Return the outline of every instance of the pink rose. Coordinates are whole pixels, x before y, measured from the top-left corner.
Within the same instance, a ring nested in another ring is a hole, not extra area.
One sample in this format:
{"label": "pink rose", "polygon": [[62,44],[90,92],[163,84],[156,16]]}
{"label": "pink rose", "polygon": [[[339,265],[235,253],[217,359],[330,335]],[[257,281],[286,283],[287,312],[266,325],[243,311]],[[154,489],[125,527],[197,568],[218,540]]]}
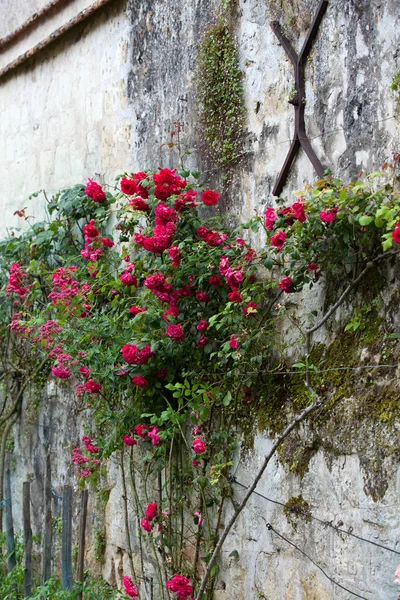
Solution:
{"label": "pink rose", "polygon": [[157,446],[160,443],[161,439],[159,435],[158,434],[158,428],[154,426],[149,431],[147,435],[151,440],[153,446]]}
{"label": "pink rose", "polygon": [[56,377],[60,379],[68,379],[70,376],[70,371],[68,368],[64,367],[52,367],[52,374]]}

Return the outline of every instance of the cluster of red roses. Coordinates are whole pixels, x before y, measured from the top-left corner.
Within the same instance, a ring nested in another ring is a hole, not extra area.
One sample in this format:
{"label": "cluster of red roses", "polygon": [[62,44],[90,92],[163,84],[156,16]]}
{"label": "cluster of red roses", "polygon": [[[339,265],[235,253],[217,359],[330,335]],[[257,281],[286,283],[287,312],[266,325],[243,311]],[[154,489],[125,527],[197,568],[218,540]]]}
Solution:
{"label": "cluster of red roses", "polygon": [[[153,446],[158,446],[161,440],[159,434],[158,436],[159,430],[156,426],[138,424],[131,428],[132,433],[140,438],[145,439],[151,440]],[[124,435],[122,439],[125,445],[129,446],[133,446],[137,444],[137,441],[130,435]]]}
{"label": "cluster of red roses", "polygon": [[123,579],[123,583],[125,590],[126,594],[131,598],[135,598],[139,596],[138,588],[136,587],[128,576],[124,576]]}
{"label": "cluster of red roses", "polygon": [[[172,592],[176,594],[179,600],[185,600],[189,598],[193,593],[193,588],[190,584],[190,580],[176,573],[171,579],[166,582],[166,587]],[[190,600],[194,600],[193,598]]]}
{"label": "cluster of red roses", "polygon": [[85,194],[95,202],[97,203],[101,203],[106,200],[106,195],[101,186],[89,178],[85,190]]}
{"label": "cluster of red roses", "polygon": [[[61,305],[65,307],[71,307],[67,314],[75,314],[81,317],[86,317],[91,307],[87,299],[87,297],[92,288],[86,283],[80,285],[79,281],[74,278],[74,274],[78,271],[78,267],[72,266],[66,268],[62,267],[58,268],[52,275],[52,290],[48,296],[53,305]],[[79,306],[72,299],[79,297]]]}
{"label": "cluster of red roses", "polygon": [[6,289],[6,294],[9,295],[12,293],[15,293],[21,297],[25,297],[29,290],[24,284],[24,280],[27,276],[22,270],[20,263],[13,263],[10,267],[9,277],[8,282]]}
{"label": "cluster of red roses", "polygon": [[138,245],[143,247],[148,251],[157,254],[161,254],[172,245],[173,236],[176,231],[176,227],[175,223],[177,218],[177,213],[174,209],[169,207],[163,202],[159,202],[155,208],[154,212],[155,216],[155,225],[152,236],[146,237],[140,233],[135,235],[135,241]]}
{"label": "cluster of red roses", "polygon": [[[103,253],[104,249],[109,249],[113,247],[114,243],[110,238],[106,237],[100,238],[100,233],[95,225],[95,221],[92,219],[83,229],[85,242],[85,246],[80,253],[83,259],[95,263],[97,262]],[[91,277],[95,278],[99,270],[95,268],[93,264],[88,265],[88,272]]]}
{"label": "cluster of red roses", "polygon": [[158,516],[158,510],[157,503],[151,503],[149,504],[148,504],[145,510],[145,518],[142,519],[140,523],[141,523],[141,527],[148,533],[152,531],[153,529],[152,521]]}
{"label": "cluster of red roses", "polygon": [[[72,449],[72,453],[71,462],[79,467],[73,470],[74,473],[80,477],[85,478],[89,477],[92,473],[95,467],[100,464],[100,460],[83,455],[81,450],[77,447]],[[98,447],[94,446],[92,438],[89,436],[83,436],[82,441],[84,444],[86,451],[91,455],[96,455],[99,451]],[[84,468],[81,468],[80,469],[81,465],[88,465]]]}
{"label": "cluster of red roses", "polygon": [[[275,228],[275,224],[279,219],[283,219],[283,226],[291,226],[296,220],[302,224],[307,220],[307,216],[305,212],[305,204],[301,201],[297,201],[290,206],[281,209],[277,212],[272,208],[267,208],[264,217],[264,226],[267,231],[273,231]],[[270,244],[274,247],[277,252],[281,252],[286,242],[287,236],[284,230],[280,230],[270,237]],[[320,216],[321,221],[328,223],[333,222],[338,211],[337,206],[328,211],[321,211]],[[279,282],[278,287],[286,293],[291,293],[293,285],[293,279],[290,277],[285,277]],[[308,267],[308,272],[314,272],[317,276],[319,273],[319,266],[315,263],[311,263]]]}

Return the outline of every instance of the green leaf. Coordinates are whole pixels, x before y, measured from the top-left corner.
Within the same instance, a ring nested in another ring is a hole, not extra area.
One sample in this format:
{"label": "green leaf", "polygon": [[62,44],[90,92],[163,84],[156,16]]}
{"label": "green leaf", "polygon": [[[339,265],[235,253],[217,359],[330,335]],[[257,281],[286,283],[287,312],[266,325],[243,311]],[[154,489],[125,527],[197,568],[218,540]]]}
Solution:
{"label": "green leaf", "polygon": [[393,245],[393,239],[390,237],[382,243],[383,250],[389,250]]}
{"label": "green leaf", "polygon": [[362,226],[366,226],[370,224],[375,219],[371,216],[368,216],[364,215],[359,218],[359,224]]}
{"label": "green leaf", "polygon": [[271,270],[273,266],[273,259],[268,257],[268,258],[264,260],[264,267],[268,269],[269,270]]}
{"label": "green leaf", "polygon": [[232,395],[231,392],[228,391],[224,398],[223,399],[222,403],[223,401],[224,406],[229,406],[229,403],[230,405],[232,399]]}
{"label": "green leaf", "polygon": [[259,229],[260,224],[257,220],[256,222],[254,222],[251,226],[252,231],[256,233],[260,230]]}

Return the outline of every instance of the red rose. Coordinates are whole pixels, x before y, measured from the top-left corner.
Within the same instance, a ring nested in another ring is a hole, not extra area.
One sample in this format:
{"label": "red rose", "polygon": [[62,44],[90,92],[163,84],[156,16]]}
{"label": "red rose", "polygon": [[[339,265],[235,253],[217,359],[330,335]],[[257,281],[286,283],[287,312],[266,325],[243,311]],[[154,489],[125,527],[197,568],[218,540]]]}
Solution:
{"label": "red rose", "polygon": [[132,378],[132,382],[135,386],[140,387],[145,387],[148,385],[148,381],[141,375],[137,375],[139,376],[135,376]]}
{"label": "red rose", "polygon": [[133,286],[137,287],[138,282],[135,276],[131,275],[131,273],[127,271],[126,271],[122,274],[121,274],[119,278],[122,283],[127,286]]}
{"label": "red rose", "polygon": [[268,230],[272,230],[274,226],[274,224],[277,218],[277,216],[274,209],[272,208],[267,208],[265,213],[264,220],[265,228]]}
{"label": "red rose", "polygon": [[123,439],[123,443],[128,446],[133,446],[137,444],[137,442],[135,439],[128,435],[124,435],[122,439]]}
{"label": "red rose", "polygon": [[208,303],[210,299],[209,298],[204,292],[200,291],[196,292],[196,298],[200,301],[206,303]]}
{"label": "red rose", "polygon": [[196,455],[202,454],[206,452],[206,445],[204,441],[199,438],[195,438],[197,439],[193,440],[192,445],[194,451]]}
{"label": "red rose", "polygon": [[140,522],[141,526],[145,531],[150,532],[152,531],[152,526],[150,522],[146,519],[142,519]]}
{"label": "red rose", "polygon": [[293,204],[291,208],[292,208],[294,216],[298,221],[302,223],[306,221],[307,220],[307,216],[305,215],[304,208],[304,203],[299,201],[294,203]]}
{"label": "red rose", "polygon": [[137,598],[139,594],[138,589],[132,582],[130,578],[128,576],[124,576],[123,578],[123,582],[125,589],[126,594],[131,598]]}
{"label": "red rose", "polygon": [[166,377],[167,375],[167,371],[164,369],[160,368],[155,372],[155,376],[159,381],[163,381]]}
{"label": "red rose", "polygon": [[316,271],[319,270],[319,265],[313,262],[307,266],[307,270],[310,272]]}
{"label": "red rose", "polygon": [[114,246],[114,242],[108,238],[107,237],[103,237],[101,241],[103,247],[107,248],[111,248]]}
{"label": "red rose", "polygon": [[79,371],[86,380],[90,375],[91,371],[92,370],[87,367],[83,366],[79,368]]}
{"label": "red rose", "polygon": [[278,251],[282,250],[283,247],[286,240],[286,235],[283,231],[279,231],[273,236],[272,236],[270,241],[271,245],[275,247]]}
{"label": "red rose", "polygon": [[214,274],[209,278],[208,283],[214,287],[218,287],[222,285],[222,281],[220,277],[218,275]]}
{"label": "red rose", "polygon": [[146,365],[151,357],[152,354],[150,345],[146,345],[143,349],[139,351],[136,345],[127,344],[122,347],[121,352],[125,361],[129,364],[142,365]]}
{"label": "red rose", "polygon": [[150,522],[156,517],[157,513],[157,503],[151,503],[147,505],[145,512],[146,517],[149,522]]}
{"label": "red rose", "polygon": [[89,224],[88,224],[83,227],[83,231],[85,236],[85,238],[89,238],[91,239],[95,238],[99,235],[99,231],[94,225],[94,220],[91,220]]}
{"label": "red rose", "polygon": [[206,190],[202,192],[201,198],[202,202],[207,206],[213,206],[217,204],[219,199],[219,194],[211,190]]}
{"label": "red rose", "polygon": [[173,262],[171,266],[174,267],[179,267],[180,263],[180,251],[178,247],[177,246],[173,246],[168,249],[168,253]]}
{"label": "red rose", "polygon": [[95,182],[90,179],[89,178],[85,189],[85,194],[89,197],[95,202],[100,203],[106,200],[106,195],[101,186]]}
{"label": "red rose", "polygon": [[338,207],[335,207],[327,211],[321,211],[320,213],[320,217],[321,221],[328,223],[332,223],[334,220],[339,209]]}
{"label": "red rose", "polygon": [[203,332],[207,330],[208,328],[208,322],[205,320],[201,320],[198,324],[196,328],[198,329],[196,330]]}
{"label": "red rose", "polygon": [[239,345],[239,344],[235,335],[233,334],[230,339],[229,346],[233,349],[238,349]]}
{"label": "red rose", "polygon": [[102,386],[98,383],[94,381],[90,378],[84,385],[83,387],[87,393],[91,393],[95,394],[99,392],[100,391]]}
{"label": "red rose", "polygon": [[197,347],[201,348],[205,346],[206,345],[208,340],[207,339],[204,335],[201,335],[199,340],[197,344]]}
{"label": "red rose", "polygon": [[138,424],[132,428],[132,432],[140,437],[144,439],[145,437],[146,439],[149,427],[150,426],[146,425]]}
{"label": "red rose", "polygon": [[193,588],[190,584],[190,580],[178,574],[175,574],[172,579],[166,582],[166,587],[171,591],[177,594],[178,600],[184,600],[189,598],[193,593]]}
{"label": "red rose", "polygon": [[127,204],[135,210],[142,211],[146,212],[149,211],[150,207],[141,197],[137,197],[132,199]]}
{"label": "red rose", "polygon": [[209,231],[206,227],[202,226],[200,226],[200,227],[196,229],[196,235],[201,239],[205,239],[206,236]]}
{"label": "red rose", "polygon": [[165,334],[171,338],[176,342],[183,342],[184,340],[184,332],[181,325],[180,324],[176,325],[172,324],[169,324],[166,329],[166,333]]}
{"label": "red rose", "polygon": [[397,244],[400,244],[400,224],[398,224],[397,223],[396,228],[392,233],[392,237],[393,241]]}
{"label": "red rose", "polygon": [[146,312],[146,309],[135,306],[131,306],[129,310],[130,314],[136,315],[143,312]]}
{"label": "red rose", "polygon": [[138,193],[138,186],[137,182],[131,179],[126,178],[122,178],[120,182],[121,191],[125,194],[128,195],[133,195]]}
{"label": "red rose", "polygon": [[[253,314],[257,309],[257,304],[254,302],[250,301],[243,310],[243,314],[246,316]],[[250,308],[255,310],[253,310],[249,312],[249,310]]]}
{"label": "red rose", "polygon": [[243,297],[240,294],[237,289],[233,288],[231,292],[228,295],[228,299],[232,302],[239,303],[243,301]]}
{"label": "red rose", "polygon": [[291,288],[293,283],[293,281],[290,277],[286,277],[282,279],[278,285],[278,287],[286,293],[290,293]]}
{"label": "red rose", "polygon": [[169,222],[175,222],[177,218],[177,214],[174,209],[169,207],[165,204],[163,202],[159,202],[155,208],[154,212],[156,219],[155,218],[156,225],[164,225]]}

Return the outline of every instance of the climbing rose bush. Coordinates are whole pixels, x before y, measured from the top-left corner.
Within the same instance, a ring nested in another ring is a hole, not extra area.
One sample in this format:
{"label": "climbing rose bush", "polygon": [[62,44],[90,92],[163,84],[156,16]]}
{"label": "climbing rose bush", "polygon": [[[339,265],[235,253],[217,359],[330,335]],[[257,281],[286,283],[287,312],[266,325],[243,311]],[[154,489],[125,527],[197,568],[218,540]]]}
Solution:
{"label": "climbing rose bush", "polygon": [[[400,241],[399,193],[378,173],[347,186],[329,176],[299,193],[292,204],[281,201],[234,230],[225,226],[221,217],[200,221],[196,207],[218,207],[219,193],[200,187],[198,173],[161,169],[155,173],[148,171],[122,175],[112,190],[93,181],[61,192],[48,205],[54,221],[34,227],[35,238],[21,235],[15,252],[15,239],[4,243],[9,261],[3,295],[12,333],[23,346],[44,357],[52,378],[76,391],[76,410],[84,411],[87,434],[72,445],[71,463],[77,476],[95,483],[101,475],[101,460],[118,450],[146,456],[146,470],[171,470],[172,449],[179,443],[185,448],[184,473],[197,504],[190,506],[190,499],[169,480],[170,507],[164,498],[138,506],[145,541],[153,547],[155,538],[168,549],[185,539],[171,510],[195,516],[196,533],[190,543],[197,548],[194,568],[182,569],[180,560],[168,566],[167,588],[182,599],[193,595],[191,580],[176,572],[192,575],[198,571],[201,552],[210,555],[214,537],[209,531],[211,518],[209,507],[224,501],[235,440],[231,433],[237,418],[256,395],[260,373],[274,365],[274,321],[279,314],[278,295],[298,292],[322,279],[340,275],[342,285],[353,270],[389,251],[396,252]],[[123,583],[128,597],[139,596],[136,586],[126,576]],[[251,244],[252,233],[260,233],[266,245],[256,252]]]}

